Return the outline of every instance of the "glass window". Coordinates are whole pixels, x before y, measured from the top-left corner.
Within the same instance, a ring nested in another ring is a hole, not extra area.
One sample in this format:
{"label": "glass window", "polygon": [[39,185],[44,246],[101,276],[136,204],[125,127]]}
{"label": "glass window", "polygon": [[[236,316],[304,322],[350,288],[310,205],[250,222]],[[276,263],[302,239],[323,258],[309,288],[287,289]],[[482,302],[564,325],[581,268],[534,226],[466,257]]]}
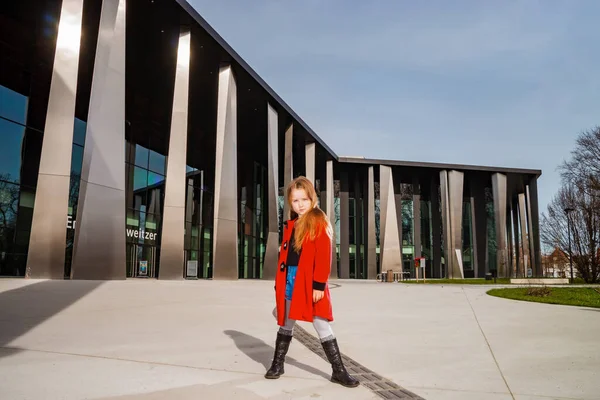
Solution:
{"label": "glass window", "polygon": [[160,154],[153,151],[149,151],[149,170],[150,170],[159,174],[164,175],[165,175],[165,156]]}
{"label": "glass window", "polygon": [[18,200],[19,196],[19,185],[12,184],[7,182],[0,182],[0,204],[6,204],[11,203]]}
{"label": "glass window", "polygon": [[[134,183],[133,190],[135,191],[143,189],[147,187],[148,178],[148,174],[147,170],[138,167],[134,167]],[[136,153],[136,157],[137,159],[137,155]]]}
{"label": "glass window", "polygon": [[160,175],[153,172],[148,172],[148,186],[154,186],[164,182],[165,178],[163,175]]}
{"label": "glass window", "polygon": [[148,168],[148,163],[149,153],[148,149],[145,148],[139,145],[136,145],[135,152],[135,165],[136,165],[143,168]]}
{"label": "glass window", "polygon": [[83,160],[83,155],[84,151],[83,147],[77,145],[73,145],[72,153],[71,170],[71,175],[75,175],[78,177],[82,176],[81,175],[82,166]]}
{"label": "glass window", "polygon": [[21,153],[25,127],[0,118],[0,180],[2,180],[19,183],[20,179],[21,159]]}
{"label": "glass window", "polygon": [[[129,209],[127,211],[127,217],[126,222],[127,226],[139,227],[139,214],[135,210]],[[129,234],[128,232],[128,236],[131,236],[130,232]]]}
{"label": "glass window", "polygon": [[141,191],[139,192],[133,196],[132,202],[130,205],[133,209],[137,210],[141,210],[147,206],[147,192],[145,191]]}
{"label": "glass window", "polygon": [[402,200],[402,246],[413,246],[413,225],[414,221],[413,210],[413,200]]}
{"label": "glass window", "polygon": [[87,123],[75,117],[73,142],[78,145],[83,146],[85,145],[86,127]]}
{"label": "glass window", "polygon": [[153,214],[146,214],[146,218],[145,227],[148,231],[149,230],[155,231],[157,228],[158,223],[157,216]]}
{"label": "glass window", "polygon": [[15,227],[18,208],[20,187],[16,185],[5,182],[0,182],[0,227],[6,228]]}
{"label": "glass window", "polygon": [[148,212],[157,214],[161,214],[161,210],[160,210],[162,194],[160,188],[156,188],[147,191],[147,200]]}
{"label": "glass window", "polygon": [[6,118],[24,125],[26,124],[26,120],[28,103],[28,99],[27,97],[5,87],[0,85],[0,116]]}

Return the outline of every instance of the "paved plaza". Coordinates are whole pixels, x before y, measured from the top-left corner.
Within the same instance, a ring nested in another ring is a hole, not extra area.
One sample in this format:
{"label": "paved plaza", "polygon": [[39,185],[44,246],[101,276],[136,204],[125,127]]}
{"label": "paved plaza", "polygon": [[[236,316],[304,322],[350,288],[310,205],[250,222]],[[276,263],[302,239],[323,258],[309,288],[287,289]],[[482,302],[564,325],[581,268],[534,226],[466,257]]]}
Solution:
{"label": "paved plaza", "polygon": [[[415,285],[338,280],[331,282],[335,321],[333,326],[343,354],[380,378],[382,386],[366,383],[352,390],[329,382],[330,365],[310,349],[300,336],[292,342],[283,378],[270,382],[262,377],[271,360],[276,333],[273,282],[263,281],[179,281],[134,280],[118,281],[56,281],[4,279],[0,283],[0,400],[35,399],[51,400],[108,399],[136,400],[175,399],[366,399],[395,398],[383,383],[397,385],[407,394],[429,400],[446,399],[481,400],[600,399],[600,310],[513,301],[486,295],[487,286]],[[306,332],[315,335],[311,324],[301,323]]]}

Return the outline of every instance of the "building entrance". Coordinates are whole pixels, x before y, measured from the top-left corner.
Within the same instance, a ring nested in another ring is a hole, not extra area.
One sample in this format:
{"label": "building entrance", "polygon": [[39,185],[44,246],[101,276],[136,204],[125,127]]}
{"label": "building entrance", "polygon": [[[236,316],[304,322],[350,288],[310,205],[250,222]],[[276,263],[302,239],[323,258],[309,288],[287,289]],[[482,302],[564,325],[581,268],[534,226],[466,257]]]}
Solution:
{"label": "building entrance", "polygon": [[127,243],[127,276],[135,278],[157,278],[158,274],[157,257],[157,250],[156,246],[147,245],[143,245],[135,243]]}

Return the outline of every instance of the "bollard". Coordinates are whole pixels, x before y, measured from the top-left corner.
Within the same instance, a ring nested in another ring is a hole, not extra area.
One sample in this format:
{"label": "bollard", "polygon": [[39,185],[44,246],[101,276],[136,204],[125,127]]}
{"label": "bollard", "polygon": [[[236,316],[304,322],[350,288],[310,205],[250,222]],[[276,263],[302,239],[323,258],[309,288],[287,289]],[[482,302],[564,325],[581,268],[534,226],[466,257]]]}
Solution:
{"label": "bollard", "polygon": [[388,270],[387,273],[387,277],[386,281],[388,282],[392,282],[394,281],[394,277],[393,270]]}

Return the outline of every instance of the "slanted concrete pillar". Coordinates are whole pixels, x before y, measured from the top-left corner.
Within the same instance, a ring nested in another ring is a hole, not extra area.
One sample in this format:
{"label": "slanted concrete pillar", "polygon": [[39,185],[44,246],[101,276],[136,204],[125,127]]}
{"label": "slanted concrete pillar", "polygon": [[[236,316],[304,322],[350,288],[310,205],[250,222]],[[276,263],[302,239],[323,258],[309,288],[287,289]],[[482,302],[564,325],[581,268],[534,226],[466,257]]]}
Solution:
{"label": "slanted concrete pillar", "polygon": [[262,278],[270,280],[274,279],[277,271],[279,240],[278,200],[278,115],[274,108],[269,103],[267,112],[268,132],[268,175],[267,184],[268,232],[265,259]]}
{"label": "slanted concrete pillar", "polygon": [[39,278],[62,279],[64,274],[67,221],[71,166],[71,156],[73,137],[82,18],[83,0],[64,0],[61,7],[54,61],[51,80],[36,191],[25,276],[29,278]]}
{"label": "slanted concrete pillar", "polygon": [[497,257],[497,276],[500,278],[508,277],[508,261],[507,252],[506,229],[506,224],[507,182],[506,175],[498,173],[492,174],[492,184],[494,204],[494,211],[496,231]]}
{"label": "slanted concrete pillar", "polygon": [[218,102],[217,117],[217,132],[215,178],[213,252],[213,279],[238,279],[238,222],[237,217],[238,213],[237,180],[237,92],[236,83],[231,66],[223,66],[219,72]]}
{"label": "slanted concrete pillar", "polygon": [[395,272],[402,272],[401,246],[398,228],[396,201],[394,193],[394,185],[391,167],[380,165],[380,250],[381,272],[392,270]]}
{"label": "slanted concrete pillar", "polygon": [[190,41],[190,31],[184,30],[180,34],[174,92],[173,106],[169,144],[169,154],[167,161],[164,213],[162,228],[162,235],[159,279],[183,279],[183,272],[185,261],[184,245],[185,227],[186,162],[187,156],[187,137],[189,93]]}

